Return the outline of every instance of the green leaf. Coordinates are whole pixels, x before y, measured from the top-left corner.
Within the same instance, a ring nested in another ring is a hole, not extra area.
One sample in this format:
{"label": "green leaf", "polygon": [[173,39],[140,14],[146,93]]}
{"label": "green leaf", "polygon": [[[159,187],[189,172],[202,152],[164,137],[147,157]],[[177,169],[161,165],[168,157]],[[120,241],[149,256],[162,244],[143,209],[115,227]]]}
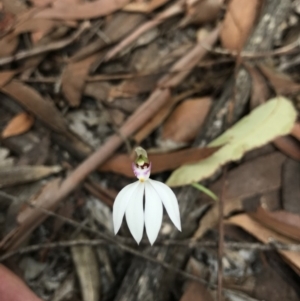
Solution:
{"label": "green leaf", "polygon": [[213,199],[213,200],[218,201],[218,197],[210,190],[202,185],[198,183],[192,183],[191,186],[192,186],[200,191],[204,193]]}
{"label": "green leaf", "polygon": [[197,163],[185,165],[175,170],[171,175],[167,181],[167,185],[172,186],[180,186],[198,182],[213,175],[219,168],[228,162],[239,160],[248,151],[266,144],[279,136],[285,135],[290,133],[296,119],[297,113],[292,104],[288,99],[280,96],[272,99],[269,101],[253,110],[249,115],[243,118],[232,127],[208,145],[209,147],[224,146],[217,151],[210,157]]}

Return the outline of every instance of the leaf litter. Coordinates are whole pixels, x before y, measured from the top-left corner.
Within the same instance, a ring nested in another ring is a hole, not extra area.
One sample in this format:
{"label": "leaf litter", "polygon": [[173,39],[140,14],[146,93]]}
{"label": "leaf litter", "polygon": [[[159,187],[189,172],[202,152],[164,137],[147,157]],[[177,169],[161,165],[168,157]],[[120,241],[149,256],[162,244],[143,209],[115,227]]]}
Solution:
{"label": "leaf litter", "polygon": [[[300,23],[295,1],[281,1],[163,0],[82,1],[78,0],[2,1],[0,8],[0,88],[1,92],[0,113],[0,256],[8,256],[1,266],[0,300],[25,300],[141,300],[158,301],[173,300],[218,301],[223,293],[224,300],[299,300],[299,250],[294,250],[299,242],[299,158],[300,151],[299,108],[299,75],[296,68],[298,52],[294,30]],[[143,242],[135,249],[126,227],[117,238],[112,234],[111,209],[115,196],[133,177],[131,166],[133,149],[139,145],[149,150],[153,178],[181,188],[174,189],[180,203],[183,232],[178,236],[165,218],[157,243],[151,249]],[[240,81],[239,70],[250,74],[247,80]],[[235,80],[243,93],[244,101],[235,86]],[[100,238],[100,245],[91,245],[94,238]],[[239,247],[225,247],[234,241]],[[221,261],[223,266],[222,275],[217,266]],[[214,243],[216,247],[206,247],[205,243]],[[248,46],[253,42],[264,47]],[[35,244],[35,250],[25,249]]]}

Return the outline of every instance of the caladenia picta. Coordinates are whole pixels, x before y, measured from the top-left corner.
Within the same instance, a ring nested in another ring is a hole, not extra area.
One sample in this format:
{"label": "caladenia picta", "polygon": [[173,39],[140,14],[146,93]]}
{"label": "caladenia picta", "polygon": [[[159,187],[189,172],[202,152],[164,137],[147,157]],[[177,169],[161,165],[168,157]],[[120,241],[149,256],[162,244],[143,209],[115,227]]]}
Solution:
{"label": "caladenia picta", "polygon": [[149,178],[151,171],[151,163],[148,159],[147,153],[142,147],[136,148],[137,157],[134,163],[132,163],[133,172],[138,179],[139,180],[124,187],[119,193],[116,198],[113,207],[113,221],[115,235],[118,232],[121,226],[124,215],[126,216],[126,220],[130,231],[135,240],[139,244],[142,238],[145,225],[147,235],[151,245],[154,243],[157,238],[162,223],[163,213],[163,205],[171,220],[179,231],[181,231],[181,224],[179,208],[177,199],[173,191],[168,186],[161,182]]}

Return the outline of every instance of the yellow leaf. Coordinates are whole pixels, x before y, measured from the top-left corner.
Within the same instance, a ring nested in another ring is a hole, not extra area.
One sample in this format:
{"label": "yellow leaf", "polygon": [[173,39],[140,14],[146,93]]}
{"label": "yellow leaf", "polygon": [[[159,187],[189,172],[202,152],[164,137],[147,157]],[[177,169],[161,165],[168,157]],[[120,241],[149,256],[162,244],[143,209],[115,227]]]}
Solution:
{"label": "yellow leaf", "polygon": [[224,146],[208,158],[197,163],[193,164],[185,165],[175,170],[171,175],[167,181],[168,186],[180,186],[190,184],[194,182],[198,182],[213,175],[220,167],[228,162],[238,160],[248,151],[266,144],[279,136],[285,135],[290,133],[294,125],[297,114],[291,102],[286,98],[279,96],[254,109],[250,114],[242,119],[223,134],[208,145],[210,147]]}

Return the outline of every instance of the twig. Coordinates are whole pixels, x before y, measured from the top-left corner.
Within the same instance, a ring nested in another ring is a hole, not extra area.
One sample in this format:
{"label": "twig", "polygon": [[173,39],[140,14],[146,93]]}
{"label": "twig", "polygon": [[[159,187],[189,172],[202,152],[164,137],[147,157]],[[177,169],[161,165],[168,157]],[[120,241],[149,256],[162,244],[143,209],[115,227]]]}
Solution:
{"label": "twig", "polygon": [[[11,257],[18,255],[21,255],[34,252],[43,249],[48,249],[63,248],[75,246],[80,246],[85,245],[92,246],[111,245],[116,243],[107,242],[107,241],[103,239],[92,239],[90,240],[80,240],[62,241],[50,243],[46,243],[33,245],[25,247],[9,252],[4,255],[0,257],[0,262],[4,261]],[[268,244],[256,243],[234,242],[224,242],[224,247],[227,249],[239,250],[243,249],[257,251],[283,251],[300,252],[300,244],[283,244],[275,242]],[[199,248],[215,248],[218,244],[214,241],[194,242],[196,241],[188,240],[177,241],[175,240],[166,240],[162,241],[157,241],[155,244],[159,246],[175,246],[179,247],[192,249]],[[131,239],[121,239],[129,245],[130,243],[135,244]],[[145,240],[141,241],[141,245],[147,245],[150,243]]]}
{"label": "twig", "polygon": [[88,28],[90,27],[89,22],[83,22],[76,32],[68,38],[64,40],[59,41],[47,44],[47,45],[38,46],[28,50],[24,50],[19,52],[14,55],[6,57],[0,58],[0,66],[13,62],[34,56],[47,52],[51,51],[55,51],[64,48],[73,42]]}

